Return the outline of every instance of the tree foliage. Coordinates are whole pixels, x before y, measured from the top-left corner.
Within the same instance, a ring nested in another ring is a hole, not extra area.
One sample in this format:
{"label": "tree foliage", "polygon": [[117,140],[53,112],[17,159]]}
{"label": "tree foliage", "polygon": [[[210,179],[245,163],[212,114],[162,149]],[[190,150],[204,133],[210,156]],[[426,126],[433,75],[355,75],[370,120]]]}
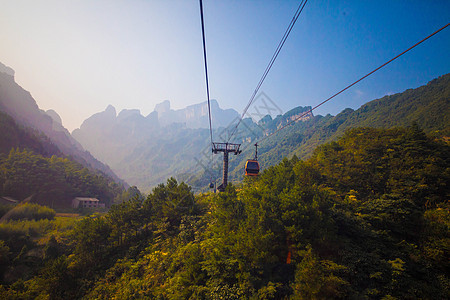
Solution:
{"label": "tree foliage", "polygon": [[[247,180],[240,186],[229,185],[224,193],[193,195],[190,187],[171,178],[158,186],[144,199],[139,195],[113,206],[106,215],[92,215],[78,222],[67,238],[49,238],[45,245],[46,261],[35,273],[14,282],[5,280],[0,295],[11,298],[30,297],[106,299],[321,299],[443,299],[449,297],[449,210],[450,146],[425,135],[416,125],[405,129],[398,128],[389,130],[362,128],[349,131],[338,141],[319,147],[310,159],[302,161],[295,156],[265,170],[257,179]],[[11,258],[22,261],[27,250],[13,249],[12,244],[4,243],[0,245],[0,263],[8,262]]]}

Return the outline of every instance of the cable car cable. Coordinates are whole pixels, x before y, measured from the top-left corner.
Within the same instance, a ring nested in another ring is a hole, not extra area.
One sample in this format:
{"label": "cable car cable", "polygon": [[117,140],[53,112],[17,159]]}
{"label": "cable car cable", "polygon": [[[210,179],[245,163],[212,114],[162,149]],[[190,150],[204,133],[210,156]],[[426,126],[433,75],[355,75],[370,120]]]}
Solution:
{"label": "cable car cable", "polygon": [[277,48],[264,72],[262,77],[257,85],[257,86],[249,102],[245,108],[241,118],[243,118],[243,117],[253,102],[259,89],[262,85],[264,81],[282,48],[287,38],[290,33],[302,10],[307,1],[301,2],[294,16],[284,34],[280,42],[277,47]]}
{"label": "cable car cable", "polygon": [[204,24],[203,9],[202,0],[199,0],[200,10],[201,22],[202,34],[203,48],[204,64],[206,83],[206,87],[207,97],[208,109],[209,123],[210,135],[211,145],[213,145],[212,125],[211,114],[210,96],[208,74],[207,65],[206,40],[205,35]]}
{"label": "cable car cable", "polygon": [[238,122],[231,132],[227,142],[229,142],[231,138],[236,132],[239,125],[243,119],[247,111],[255,99],[256,95],[263,83],[270,70],[278,56],[292,29],[301,13],[302,13],[303,9],[307,2],[307,0],[302,0],[295,13],[281,40],[278,45],[272,57],[254,91],[248,103],[244,109],[242,114]]}
{"label": "cable car cable", "polygon": [[256,143],[259,143],[272,136],[283,129],[295,122],[304,116],[308,114],[317,108],[334,98],[348,89],[361,81],[374,73],[406,53],[422,43],[438,33],[443,30],[450,25],[449,23],[434,32],[426,37],[407,49],[388,61],[359,79],[352,83],[346,87],[320,103],[314,107],[292,120],[272,133],[258,140]]}
{"label": "cable car cable", "polygon": [[[200,12],[201,19],[202,37],[203,47],[204,67],[205,71],[206,87],[207,96],[208,112],[209,122],[210,136],[211,148],[213,148],[213,143],[212,122],[211,110],[210,99],[209,83],[208,74],[207,63],[206,42],[204,24],[203,7],[202,0],[199,0]],[[213,158],[213,153],[211,153],[211,164],[212,166]],[[212,183],[212,175],[211,173],[211,179],[210,177]]]}

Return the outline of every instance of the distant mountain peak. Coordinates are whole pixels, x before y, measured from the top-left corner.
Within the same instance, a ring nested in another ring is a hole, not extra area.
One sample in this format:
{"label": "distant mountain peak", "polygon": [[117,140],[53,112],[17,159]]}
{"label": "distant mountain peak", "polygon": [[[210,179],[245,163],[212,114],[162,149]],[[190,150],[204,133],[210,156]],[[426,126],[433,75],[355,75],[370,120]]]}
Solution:
{"label": "distant mountain peak", "polygon": [[108,114],[108,115],[112,115],[113,114],[115,118],[117,114],[116,111],[115,107],[111,105],[108,105],[104,112]]}
{"label": "distant mountain peak", "polygon": [[50,116],[54,122],[56,122],[61,125],[62,125],[62,120],[58,113],[54,110],[52,109],[50,109],[46,111],[46,114]]}
{"label": "distant mountain peak", "polygon": [[3,73],[4,73],[10,76],[14,77],[15,73],[15,71],[11,68],[7,66],[0,62],[0,72]]}
{"label": "distant mountain peak", "polygon": [[171,110],[170,107],[170,101],[168,100],[166,100],[156,105],[154,111],[158,112],[158,114],[166,113],[167,112]]}

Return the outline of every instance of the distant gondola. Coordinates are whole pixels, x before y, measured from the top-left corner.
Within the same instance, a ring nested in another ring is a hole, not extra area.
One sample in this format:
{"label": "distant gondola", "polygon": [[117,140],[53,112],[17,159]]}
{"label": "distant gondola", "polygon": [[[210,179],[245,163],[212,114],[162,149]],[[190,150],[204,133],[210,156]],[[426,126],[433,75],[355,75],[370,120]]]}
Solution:
{"label": "distant gondola", "polygon": [[259,174],[260,167],[257,158],[257,142],[255,145],[255,157],[256,158],[247,160],[246,164],[245,165],[245,175],[248,176],[258,176]]}

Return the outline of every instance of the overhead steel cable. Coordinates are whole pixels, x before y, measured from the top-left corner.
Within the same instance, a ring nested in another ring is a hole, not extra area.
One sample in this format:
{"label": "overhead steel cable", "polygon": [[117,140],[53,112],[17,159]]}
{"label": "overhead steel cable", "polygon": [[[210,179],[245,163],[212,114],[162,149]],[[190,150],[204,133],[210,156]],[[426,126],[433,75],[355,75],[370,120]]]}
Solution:
{"label": "overhead steel cable", "polygon": [[205,71],[206,85],[207,98],[208,108],[209,123],[210,135],[211,147],[213,147],[213,141],[212,126],[211,107],[210,102],[209,81],[208,77],[207,60],[206,47],[206,43],[204,25],[203,9],[202,0],[199,0],[200,8],[201,23],[202,33],[203,48],[204,64]]}
{"label": "overhead steel cable", "polygon": [[379,70],[406,53],[438,33],[443,30],[450,25],[449,23],[434,32],[421,40],[412,46],[402,52],[396,56],[370,72],[364,76],[360,78],[341,90],[309,110],[305,112],[296,118],[288,122],[288,123],[276,130],[272,133],[258,140],[256,143],[259,143],[272,136],[293,123],[300,119],[322,105],[334,98],[348,89]]}
{"label": "overhead steel cable", "polygon": [[290,33],[298,18],[302,12],[304,7],[308,0],[302,0],[295,13],[283,36],[276,49],[264,72],[253,93],[248,103],[244,109],[242,114],[238,122],[233,129],[230,134],[227,142],[229,142],[231,138],[235,133],[239,125],[242,121],[249,108],[255,99],[257,93],[262,85],[270,70],[278,56]]}

